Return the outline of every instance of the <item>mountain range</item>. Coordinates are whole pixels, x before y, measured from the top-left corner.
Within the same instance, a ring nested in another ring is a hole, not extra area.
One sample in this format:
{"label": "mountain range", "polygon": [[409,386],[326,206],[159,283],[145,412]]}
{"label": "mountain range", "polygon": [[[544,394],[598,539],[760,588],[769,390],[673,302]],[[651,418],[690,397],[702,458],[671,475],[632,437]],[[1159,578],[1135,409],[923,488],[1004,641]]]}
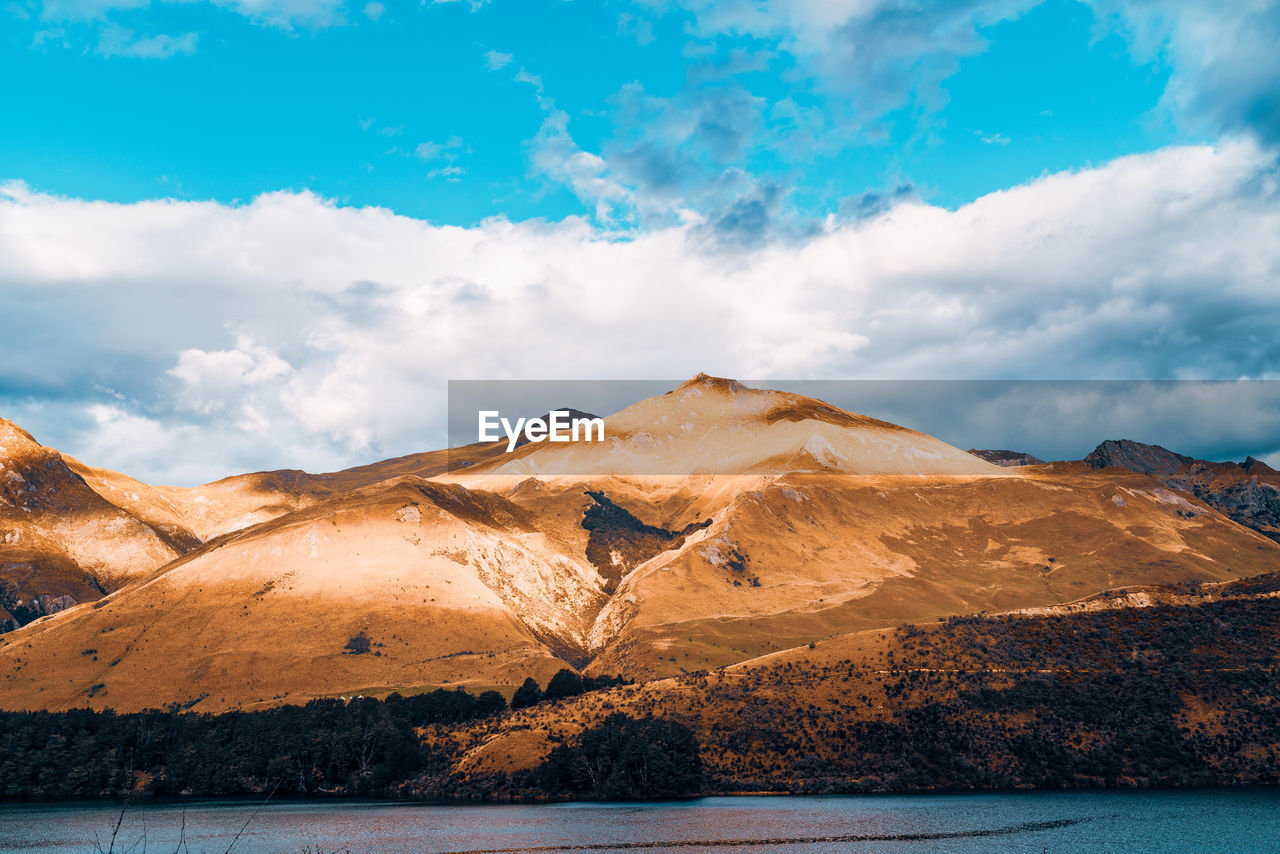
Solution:
{"label": "mountain range", "polygon": [[530,676],[541,683],[563,668],[644,681],[712,670],[873,630],[967,615],[1057,607],[1123,586],[1230,582],[1280,569],[1280,475],[1260,461],[1210,463],[1130,441],[1106,441],[1084,460],[1046,463],[1014,451],[963,451],[925,434],[809,398],[700,375],[677,388],[606,417],[609,443],[526,443],[507,454],[505,442],[415,454],[325,475],[289,470],[240,475],[194,488],[155,486],[60,455],[8,421],[0,421],[0,624],[0,709],[177,707],[208,711],[261,708],[326,696],[380,696],[451,685],[510,692]]}

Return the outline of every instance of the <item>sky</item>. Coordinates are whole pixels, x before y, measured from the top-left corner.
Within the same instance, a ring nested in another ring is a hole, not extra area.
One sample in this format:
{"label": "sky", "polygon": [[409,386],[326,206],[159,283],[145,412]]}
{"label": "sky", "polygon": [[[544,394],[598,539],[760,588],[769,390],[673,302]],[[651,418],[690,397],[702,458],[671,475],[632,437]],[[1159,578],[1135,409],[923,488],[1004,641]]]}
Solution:
{"label": "sky", "polygon": [[[0,248],[0,413],[61,451],[153,481],[189,484],[244,471],[288,467],[324,471],[444,445],[448,379],[657,379],[709,374],[799,380],[1223,380],[1280,378],[1280,4],[1183,0],[544,0],[11,0],[0,10]],[[1280,420],[1273,405],[1252,412],[1247,431],[1229,405],[1195,410],[1236,438],[1224,445],[1209,422],[1185,433],[1186,453],[1259,456],[1280,465]],[[1037,412],[970,419],[1012,442],[1090,449],[1112,424],[1077,400],[1071,441],[1048,442]],[[1159,434],[1150,419],[1120,425]]]}

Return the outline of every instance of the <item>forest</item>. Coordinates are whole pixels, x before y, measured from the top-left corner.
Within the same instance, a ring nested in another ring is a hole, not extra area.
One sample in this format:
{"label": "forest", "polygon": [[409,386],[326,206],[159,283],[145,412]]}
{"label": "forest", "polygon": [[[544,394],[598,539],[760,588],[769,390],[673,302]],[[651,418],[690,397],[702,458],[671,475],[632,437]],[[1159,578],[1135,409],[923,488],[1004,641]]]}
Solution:
{"label": "forest", "polygon": [[[126,714],[84,709],[61,712],[0,713],[0,797],[56,799],[106,798],[130,793],[151,796],[366,796],[405,797],[422,794],[410,785],[418,776],[447,770],[449,756],[423,743],[418,729],[431,725],[458,725],[503,713],[509,706],[501,694],[490,690],[475,696],[457,688],[409,696],[314,700],[304,705],[212,715],[169,709]],[[701,782],[696,743],[686,728],[665,722],[633,721],[623,716],[606,723],[575,746],[563,746],[545,771],[538,769],[525,782],[533,788],[545,782],[548,797],[641,797],[691,793]],[[566,698],[620,683],[613,677],[585,679],[566,669],[554,675],[545,689],[528,679],[520,700],[527,705]]]}
{"label": "forest", "polygon": [[[469,800],[630,799],[747,791],[810,793],[1088,787],[1280,784],[1280,573],[1226,585],[1173,587],[1147,607],[1100,607],[1053,614],[956,617],[880,632],[878,644],[844,658],[825,656],[813,646],[770,666],[683,674],[671,683],[640,685],[561,670],[544,686],[528,678],[508,704],[500,693],[441,689],[412,696],[313,700],[305,705],[212,715],[174,709],[127,714],[86,710],[0,714],[0,798],[102,798],[131,793],[149,796],[361,796]],[[464,752],[496,734],[550,732],[541,764],[500,771],[467,771]]]}

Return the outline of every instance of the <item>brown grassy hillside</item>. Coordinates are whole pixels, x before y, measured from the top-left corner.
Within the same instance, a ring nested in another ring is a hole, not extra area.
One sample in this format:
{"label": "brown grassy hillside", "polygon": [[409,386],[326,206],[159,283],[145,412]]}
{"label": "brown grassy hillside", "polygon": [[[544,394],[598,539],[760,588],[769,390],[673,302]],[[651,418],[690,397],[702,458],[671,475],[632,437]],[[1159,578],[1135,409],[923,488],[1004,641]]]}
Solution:
{"label": "brown grassy hillside", "polygon": [[688,725],[697,737],[713,791],[847,791],[1045,786],[1106,786],[1277,782],[1280,752],[1280,710],[1274,703],[1280,654],[1280,573],[1243,582],[1117,591],[1054,613],[970,617],[847,635],[724,668],[539,705],[473,726],[432,728],[426,735],[449,759],[441,770],[418,781],[421,790],[501,797],[519,793],[553,746],[567,742],[613,713],[668,718]]}

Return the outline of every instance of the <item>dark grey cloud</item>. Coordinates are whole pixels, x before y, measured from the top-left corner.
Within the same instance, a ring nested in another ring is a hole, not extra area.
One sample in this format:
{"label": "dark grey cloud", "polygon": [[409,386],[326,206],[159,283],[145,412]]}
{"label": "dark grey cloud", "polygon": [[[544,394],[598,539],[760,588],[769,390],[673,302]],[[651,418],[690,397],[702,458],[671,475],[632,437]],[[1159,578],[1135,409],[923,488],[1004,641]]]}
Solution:
{"label": "dark grey cloud", "polygon": [[880,190],[870,190],[841,200],[838,211],[841,218],[847,220],[857,220],[880,215],[891,209],[895,205],[905,201],[918,198],[917,188],[909,183],[902,183],[890,189]]}
{"label": "dark grey cloud", "polygon": [[618,179],[640,196],[650,198],[683,199],[700,207],[707,193],[724,185],[723,172],[742,162],[747,153],[759,143],[754,139],[764,126],[763,111],[765,102],[736,83],[686,87],[670,97],[653,96],[637,84],[630,84],[615,96],[614,135],[604,146],[603,156]]}
{"label": "dark grey cloud", "polygon": [[872,5],[866,13],[852,16],[834,30],[828,49],[813,58],[823,85],[852,95],[861,114],[872,118],[912,103],[921,110],[937,111],[947,100],[940,83],[957,71],[960,59],[985,51],[988,42],[979,34],[979,28],[1014,16],[1036,4],[1034,0],[900,0]]}

